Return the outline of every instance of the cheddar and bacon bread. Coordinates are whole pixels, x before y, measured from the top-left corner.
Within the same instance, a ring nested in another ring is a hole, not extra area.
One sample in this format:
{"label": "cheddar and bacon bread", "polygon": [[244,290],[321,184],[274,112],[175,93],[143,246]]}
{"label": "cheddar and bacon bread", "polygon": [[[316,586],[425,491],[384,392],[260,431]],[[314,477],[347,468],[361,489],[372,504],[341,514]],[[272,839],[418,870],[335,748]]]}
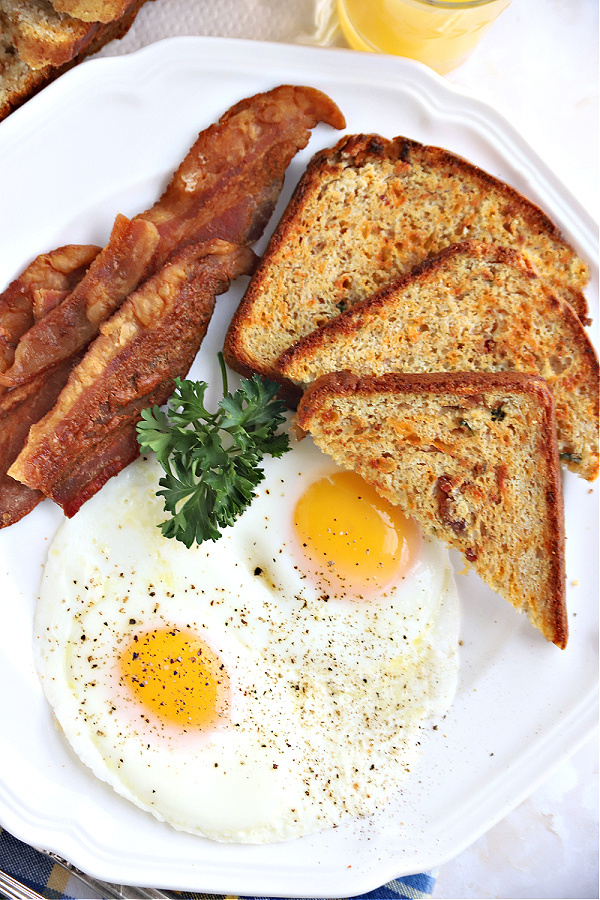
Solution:
{"label": "cheddar and bacon bread", "polygon": [[268,246],[261,263],[233,319],[224,347],[227,363],[243,374],[254,372],[275,379],[275,360],[293,343],[446,246],[471,238],[516,248],[530,261],[540,276],[557,295],[571,304],[583,322],[587,320],[587,303],[582,292],[589,276],[587,267],[548,217],[515,189],[447,150],[426,146],[401,136],[388,140],[376,135],[361,134],[342,138],[334,148],[317,153],[299,183]]}
{"label": "cheddar and bacon bread", "polygon": [[101,3],[85,0],[56,0],[55,4],[49,0],[0,0],[0,121],[52,81],[90,55],[97,52],[109,42],[123,37],[132,25],[139,10],[146,0],[111,0]]}
{"label": "cheddar and bacon bread", "polygon": [[598,358],[588,335],[570,305],[553,293],[521,254],[510,248],[471,241],[453,245],[306,336],[284,352],[275,365],[278,373],[302,389],[326,372],[348,370],[357,375],[379,375],[389,372],[519,371],[543,376],[552,391],[556,405],[559,451],[566,466],[589,481],[598,477],[599,383]]}
{"label": "cheddar and bacon bread", "polygon": [[99,30],[99,23],[86,23],[78,19],[58,13],[49,0],[27,0],[27,2],[14,2],[14,0],[0,0],[0,11],[4,27],[11,36],[15,50],[22,60],[33,69],[39,69],[45,66],[60,66],[70,61],[87,47]]}
{"label": "cheddar and bacon bread", "polygon": [[52,4],[56,10],[87,22],[98,22],[107,23],[116,20],[126,12],[130,0],[52,0]]}
{"label": "cheddar and bacon bread", "polygon": [[564,519],[553,397],[543,379],[523,373],[462,373],[392,374],[360,377],[347,373],[329,373],[311,384],[298,404],[298,425],[311,434],[318,447],[345,468],[355,470],[385,498],[418,521],[426,535],[440,539],[459,552],[489,586],[527,616],[549,641],[564,649],[568,633],[565,593]]}

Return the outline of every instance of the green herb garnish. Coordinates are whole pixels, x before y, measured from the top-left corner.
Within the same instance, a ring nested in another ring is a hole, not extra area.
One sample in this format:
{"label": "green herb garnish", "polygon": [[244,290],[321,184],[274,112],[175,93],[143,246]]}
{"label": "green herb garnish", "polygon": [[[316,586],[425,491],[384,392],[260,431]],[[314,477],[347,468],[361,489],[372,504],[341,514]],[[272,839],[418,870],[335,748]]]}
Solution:
{"label": "green herb garnish", "polygon": [[164,536],[178,539],[189,548],[195,542],[199,544],[208,539],[215,541],[221,536],[220,528],[230,525],[252,502],[255,488],[265,477],[259,465],[266,453],[277,458],[289,449],[289,436],[276,430],[285,420],[285,405],[275,398],[280,385],[256,376],[242,380],[240,387],[234,394],[228,392],[225,364],[219,353],[224,395],[218,404],[218,411],[212,414],[205,408],[204,397],[208,383],[176,379],[176,387],[165,412],[157,406],[142,410],[142,419],[137,426],[138,443],[143,450],[153,450],[167,475],[158,481],[162,489],[156,493],[164,498],[164,508],[172,517],[159,525]]}
{"label": "green herb garnish", "polygon": [[502,421],[505,417],[506,414],[500,405],[491,410],[491,417],[493,421]]}

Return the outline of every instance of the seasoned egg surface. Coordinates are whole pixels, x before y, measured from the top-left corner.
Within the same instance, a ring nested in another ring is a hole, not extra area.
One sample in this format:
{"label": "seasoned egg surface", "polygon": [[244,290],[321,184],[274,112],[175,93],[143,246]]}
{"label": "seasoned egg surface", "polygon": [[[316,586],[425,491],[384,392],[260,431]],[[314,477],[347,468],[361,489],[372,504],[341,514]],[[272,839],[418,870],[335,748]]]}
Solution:
{"label": "seasoned egg surface", "polygon": [[162,536],[157,526],[164,518],[161,499],[156,497],[160,472],[154,460],[139,459],[61,526],[50,549],[35,619],[35,653],[44,691],[66,736],[83,763],[120,794],[176,828],[222,841],[259,843],[283,840],[320,830],[380,807],[397,787],[414,758],[423,718],[446,711],[456,685],[458,613],[455,587],[445,547],[422,537],[411,524],[329,461],[306,438],[280,460],[268,460],[255,502],[219,540],[190,548]]}

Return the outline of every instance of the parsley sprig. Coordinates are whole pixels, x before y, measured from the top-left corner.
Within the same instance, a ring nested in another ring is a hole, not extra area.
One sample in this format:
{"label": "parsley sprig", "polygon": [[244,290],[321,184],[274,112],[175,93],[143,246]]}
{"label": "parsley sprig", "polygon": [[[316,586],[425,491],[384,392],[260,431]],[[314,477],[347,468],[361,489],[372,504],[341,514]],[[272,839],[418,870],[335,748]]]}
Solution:
{"label": "parsley sprig", "polygon": [[288,434],[276,432],[285,419],[285,405],[275,398],[280,385],[256,376],[243,380],[235,393],[228,392],[226,367],[219,353],[224,395],[218,404],[218,411],[211,413],[205,408],[204,397],[208,384],[177,378],[175,390],[168,403],[166,412],[157,406],[142,410],[142,419],[137,426],[138,441],[142,450],[153,450],[166,474],[158,483],[162,489],[156,493],[164,498],[164,509],[172,516],[160,525],[163,535],[179,540],[189,548],[195,542],[199,544],[208,539],[215,541],[221,536],[220,528],[230,525],[251,504],[256,486],[265,478],[260,464],[266,454],[279,457],[290,448]]}

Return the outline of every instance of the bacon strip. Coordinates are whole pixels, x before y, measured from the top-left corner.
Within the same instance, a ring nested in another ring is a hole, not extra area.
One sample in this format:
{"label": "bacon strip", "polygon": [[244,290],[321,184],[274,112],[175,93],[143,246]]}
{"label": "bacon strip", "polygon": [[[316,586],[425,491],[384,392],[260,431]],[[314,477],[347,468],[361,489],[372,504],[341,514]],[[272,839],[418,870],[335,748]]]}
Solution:
{"label": "bacon strip", "polygon": [[221,238],[238,244],[251,244],[260,237],[273,212],[281,190],[286,169],[294,155],[308,143],[311,131],[320,121],[338,129],[345,127],[345,119],[335,103],[325,94],[311,87],[283,85],[272,90],[243,100],[228,110],[219,121],[202,132],[173,176],[166,190],[154,206],[137,217],[155,223],[161,237],[153,265],[156,270],[174,250],[186,242]]}
{"label": "bacon strip", "polygon": [[[102,248],[93,245],[67,245],[49,253],[39,255],[0,296],[0,371],[9,367],[14,359],[14,350],[23,333],[66,297],[76,287]],[[25,385],[9,390],[0,387],[0,527],[5,527],[16,522],[32,510],[45,497],[42,493],[32,489],[8,476],[7,470],[18,455],[24,444],[31,425],[36,422],[53,407],[77,359],[73,359],[56,366],[30,380]]]}
{"label": "bacon strip", "polygon": [[41,321],[26,329],[16,349],[12,366],[0,374],[0,385],[14,387],[83,349],[97,334],[99,324],[117,310],[121,303],[148,275],[157,271],[171,254],[187,243],[219,238],[241,244],[250,244],[260,237],[275,207],[290,160],[308,141],[311,129],[321,120],[337,128],[345,126],[344,117],[330,98],[313,88],[283,85],[269,92],[249,98],[232,107],[219,121],[202,132],[174,175],[162,197],[152,208],[130,220],[121,215],[117,216],[109,242],[94,261],[89,271],[68,299],[49,311]]}
{"label": "bacon strip", "polygon": [[109,244],[97,255],[86,274],[69,296],[29,329],[18,342],[12,367],[0,377],[0,382],[9,388],[23,383],[56,364],[80,352],[97,334],[99,324],[114,312],[128,295],[140,284],[147,272],[158,242],[158,232],[151,223],[140,220],[134,222],[119,214],[115,220]]}
{"label": "bacon strip", "polygon": [[52,498],[70,516],[111,477],[132,461],[139,453],[135,430],[142,408],[164,403],[174,390],[174,377],[186,375],[208,327],[217,294],[227,290],[233,277],[253,272],[256,259],[251,250],[221,240],[187,247],[127,299],[119,311],[101,327],[101,333],[72,373],[53,410],[31,428],[26,445],[9,470],[9,475]]}
{"label": "bacon strip", "polygon": [[13,363],[16,346],[23,335],[53,306],[74,289],[100,251],[100,247],[93,245],[66,245],[48,253],[39,255],[0,295],[0,372],[5,372]]}
{"label": "bacon strip", "polygon": [[0,527],[5,527],[15,523],[29,512],[44,498],[44,494],[27,486],[9,476],[7,470],[17,457],[26,441],[31,425],[38,421],[52,409],[61,391],[67,382],[68,377],[77,360],[72,358],[41,374],[24,385],[7,392],[0,398],[0,459],[2,463],[0,470]]}
{"label": "bacon strip", "polygon": [[[108,246],[101,252],[80,285],[67,298],[49,289],[37,293],[37,306],[46,313],[42,321],[31,326],[19,341],[11,367],[0,376],[0,386],[22,385],[77,353],[102,330],[83,362],[76,367],[53,412],[31,430],[28,444],[10,469],[11,475],[56,500],[70,515],[109,478],[139,454],[134,424],[142,407],[164,402],[173,391],[173,378],[192,363],[175,356],[170,363],[166,347],[161,358],[152,340],[128,355],[123,347],[123,360],[130,357],[130,371],[111,360],[106,341],[119,337],[112,326],[121,327],[121,315],[116,312],[116,323],[101,324],[146,277],[170,278],[174,270],[160,271],[168,259],[188,245],[217,238],[244,245],[259,238],[276,205],[287,166],[296,152],[307,144],[311,129],[320,121],[342,129],[346,120],[330,98],[311,88],[284,85],[236,104],[214,125],[202,132],[171,180],[160,201],[130,222],[118,216]],[[199,323],[199,336],[185,345],[197,349],[208,322],[206,304]],[[206,262],[199,296],[209,292],[206,280],[216,264]],[[152,371],[160,372],[161,382],[151,390],[145,383]],[[212,294],[221,291],[226,266]],[[75,389],[81,378],[86,379],[85,392]],[[136,259],[128,259],[126,240]],[[116,366],[118,377],[110,377]]]}

